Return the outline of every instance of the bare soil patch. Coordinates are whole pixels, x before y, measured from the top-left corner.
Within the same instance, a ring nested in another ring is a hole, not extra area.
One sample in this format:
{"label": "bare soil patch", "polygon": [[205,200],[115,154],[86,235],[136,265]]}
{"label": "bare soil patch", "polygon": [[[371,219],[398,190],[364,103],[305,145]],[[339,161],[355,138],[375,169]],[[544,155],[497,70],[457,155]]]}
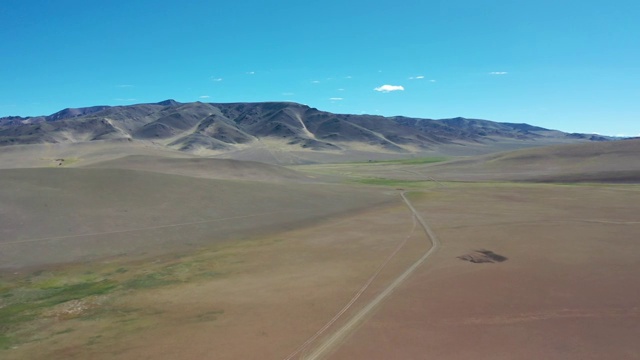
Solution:
{"label": "bare soil patch", "polygon": [[[640,244],[637,240],[640,193],[637,189],[613,186],[487,185],[468,184],[412,197],[412,201],[432,227],[443,244],[436,256],[412,277],[341,347],[329,358],[334,359],[602,359],[634,359],[640,357],[640,281],[637,276],[640,266]],[[490,249],[498,254],[508,254],[509,260],[493,266],[476,266],[456,258],[470,248]]]}
{"label": "bare soil patch", "polygon": [[489,250],[482,249],[480,250],[476,250],[472,252],[468,253],[464,255],[458,256],[458,259],[469,262],[474,263],[497,263],[502,262],[508,260],[508,258],[504,256],[495,253]]}

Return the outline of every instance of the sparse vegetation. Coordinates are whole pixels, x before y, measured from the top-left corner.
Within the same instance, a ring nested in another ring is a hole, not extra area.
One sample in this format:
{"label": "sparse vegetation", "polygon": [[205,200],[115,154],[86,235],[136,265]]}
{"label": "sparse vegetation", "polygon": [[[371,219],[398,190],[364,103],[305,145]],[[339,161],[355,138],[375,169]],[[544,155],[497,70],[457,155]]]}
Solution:
{"label": "sparse vegetation", "polygon": [[[97,320],[106,315],[120,317],[125,316],[124,320],[131,322],[140,316],[147,314],[150,310],[140,314],[135,310],[111,305],[105,306],[96,302],[96,298],[111,298],[115,293],[125,294],[135,291],[143,291],[155,288],[208,279],[225,275],[220,269],[223,265],[225,269],[240,262],[236,257],[237,250],[261,243],[248,242],[234,246],[206,250],[187,256],[166,256],[151,263],[137,264],[133,263],[125,267],[117,264],[94,267],[92,271],[83,270],[81,266],[74,268],[46,271],[41,270],[9,280],[0,280],[0,349],[8,349],[27,340],[24,329],[32,322],[52,317],[63,319]],[[199,315],[196,321],[213,321],[225,311],[216,310]],[[73,332],[72,327],[53,332],[52,335],[61,335]],[[95,343],[100,337],[96,337],[89,343]]]}
{"label": "sparse vegetation", "polygon": [[47,309],[59,304],[74,300],[82,299],[91,296],[104,295],[116,289],[117,283],[111,280],[101,280],[103,281],[85,282],[53,287],[45,287],[28,283],[11,289],[5,289],[2,294],[4,301],[4,306],[0,308],[0,335],[6,335],[14,326],[34,319],[38,317]]}
{"label": "sparse vegetation", "polygon": [[443,162],[451,159],[448,157],[437,156],[439,157],[422,157],[405,159],[387,160],[371,160],[367,162],[356,162],[352,164],[387,164],[410,165],[414,165],[436,163]]}
{"label": "sparse vegetation", "polygon": [[11,338],[5,335],[0,335],[0,350],[8,350],[13,342]]}
{"label": "sparse vegetation", "polygon": [[140,289],[151,288],[169,285],[179,283],[179,281],[174,279],[169,279],[161,274],[152,273],[154,274],[148,274],[128,280],[121,285],[126,289]]}
{"label": "sparse vegetation", "polygon": [[433,181],[413,180],[402,180],[398,179],[378,178],[363,178],[351,180],[351,182],[356,183],[370,185],[388,186],[401,187],[416,187],[429,186],[433,184]]}

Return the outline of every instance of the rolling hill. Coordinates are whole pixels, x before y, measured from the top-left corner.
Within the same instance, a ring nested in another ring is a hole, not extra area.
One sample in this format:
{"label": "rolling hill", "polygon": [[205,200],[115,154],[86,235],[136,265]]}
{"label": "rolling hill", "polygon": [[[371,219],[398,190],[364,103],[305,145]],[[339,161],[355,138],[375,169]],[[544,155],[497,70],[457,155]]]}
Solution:
{"label": "rolling hill", "polygon": [[370,166],[368,176],[392,176],[415,180],[422,179],[426,176],[440,180],[467,181],[515,181],[561,183],[586,182],[625,183],[640,183],[640,139],[629,139],[619,141],[573,144],[523,149],[480,156],[466,157],[433,164],[396,166],[387,173],[381,174],[382,167]]}

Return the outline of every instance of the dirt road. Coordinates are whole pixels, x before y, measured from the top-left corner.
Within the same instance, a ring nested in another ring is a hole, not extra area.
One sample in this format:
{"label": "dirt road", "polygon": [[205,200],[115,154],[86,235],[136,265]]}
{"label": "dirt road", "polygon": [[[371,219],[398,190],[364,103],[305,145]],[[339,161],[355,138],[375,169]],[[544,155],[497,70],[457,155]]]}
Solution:
{"label": "dirt road", "polygon": [[405,192],[401,192],[401,197],[419,223],[430,240],[432,244],[431,248],[419,259],[415,262],[400,275],[375,298],[365,306],[344,325],[321,344],[304,357],[304,359],[311,360],[318,359],[326,355],[346,338],[367,315],[371,312],[401,284],[440,247],[440,241],[419,213],[415,209],[405,195]]}

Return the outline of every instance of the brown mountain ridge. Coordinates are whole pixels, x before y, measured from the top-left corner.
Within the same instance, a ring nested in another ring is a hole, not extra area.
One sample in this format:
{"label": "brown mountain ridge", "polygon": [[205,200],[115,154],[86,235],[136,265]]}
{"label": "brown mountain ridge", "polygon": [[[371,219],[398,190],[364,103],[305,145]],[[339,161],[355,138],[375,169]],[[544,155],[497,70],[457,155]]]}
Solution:
{"label": "brown mountain ridge", "polygon": [[105,140],[139,140],[150,141],[175,150],[196,153],[216,153],[240,150],[263,140],[279,141],[284,148],[325,152],[351,150],[404,154],[427,152],[441,145],[465,146],[470,144],[481,145],[507,141],[516,147],[587,141],[604,141],[612,138],[586,134],[570,134],[525,124],[502,123],[485,120],[461,118],[435,120],[399,116],[391,117],[364,115],[334,114],[296,103],[286,102],[239,103],[179,103],[172,99],[157,103],[122,106],[97,106],[74,109],[65,109],[49,116],[0,118],[0,146],[26,144],[72,143]]}

